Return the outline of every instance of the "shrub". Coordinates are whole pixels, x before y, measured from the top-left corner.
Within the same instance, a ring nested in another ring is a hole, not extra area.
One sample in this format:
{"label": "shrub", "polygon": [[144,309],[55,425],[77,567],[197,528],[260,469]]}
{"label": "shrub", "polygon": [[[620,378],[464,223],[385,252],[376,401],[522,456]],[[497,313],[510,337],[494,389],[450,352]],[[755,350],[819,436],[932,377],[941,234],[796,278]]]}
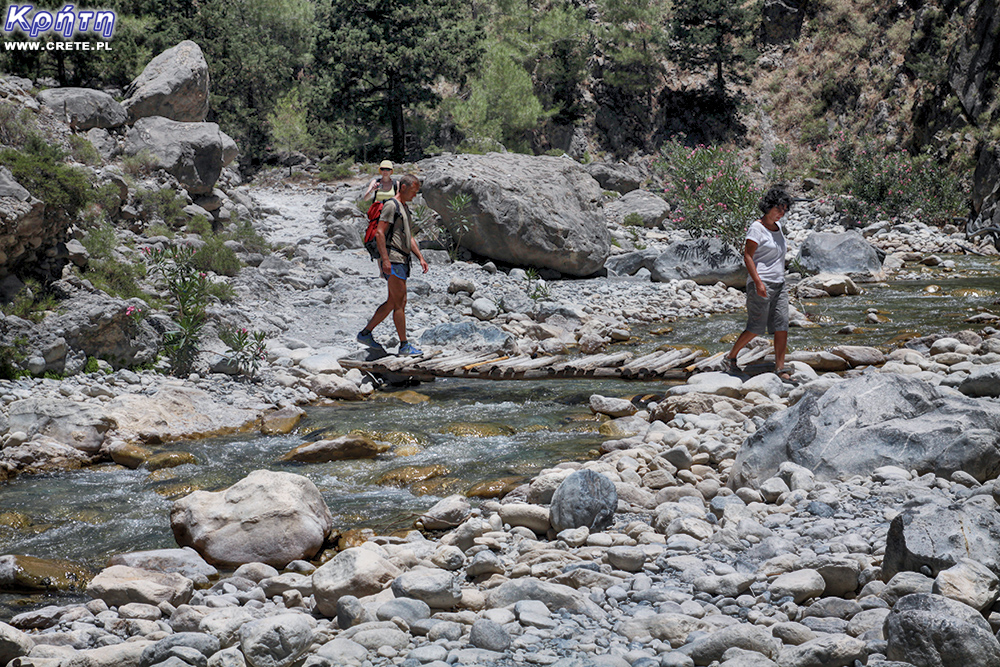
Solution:
{"label": "shrub", "polygon": [[161,223],[155,223],[146,228],[145,232],[146,236],[151,237],[162,236],[171,239],[175,237],[174,231]]}
{"label": "shrub", "polygon": [[115,229],[109,222],[105,221],[98,226],[90,229],[81,241],[82,245],[86,248],[90,256],[91,260],[98,259],[102,259],[111,257],[113,249],[118,245],[118,241]]}
{"label": "shrub", "polygon": [[27,371],[21,369],[20,365],[25,361],[26,357],[23,351],[28,346],[28,339],[23,336],[18,336],[8,345],[0,345],[0,379],[13,380],[27,374]]}
{"label": "shrub", "polygon": [[224,239],[217,235],[206,237],[204,246],[195,251],[191,260],[194,268],[200,271],[211,271],[219,275],[234,276],[238,274],[242,266],[240,261],[233,250],[224,244]]}
{"label": "shrub", "polygon": [[0,163],[9,167],[15,180],[33,195],[45,203],[45,218],[51,220],[64,216],[71,219],[89,202],[91,187],[85,172],[60,163],[65,154],[57,147],[48,144],[38,136],[30,136],[22,151],[10,149],[0,150]]}
{"label": "shrub", "polygon": [[205,273],[197,270],[193,263],[194,254],[189,247],[172,247],[163,251],[145,247],[143,252],[153,272],[159,275],[177,311],[175,319],[179,328],[164,333],[163,345],[172,372],[179,376],[187,375],[192,368],[199,352],[202,330],[207,320],[206,308],[208,300],[208,289],[210,284]]}
{"label": "shrub", "polygon": [[632,212],[623,217],[623,224],[630,227],[636,227],[643,226],[643,221],[642,216],[636,212]]}
{"label": "shrub", "polygon": [[325,163],[321,164],[319,170],[316,175],[317,179],[324,182],[349,178],[353,175],[352,166],[352,162],[349,160],[337,163]]}
{"label": "shrub", "polygon": [[210,282],[207,288],[207,295],[217,298],[224,303],[229,303],[235,300],[236,294],[232,287],[228,283],[222,282]]}
{"label": "shrub", "polygon": [[83,164],[90,165],[100,165],[103,161],[99,153],[90,141],[84,137],[79,135],[69,135],[69,142],[72,156],[74,160]]}
{"label": "shrub", "polygon": [[147,220],[160,219],[171,228],[180,228],[185,222],[187,217],[183,210],[184,202],[172,188],[163,188],[159,190],[138,190],[135,195],[135,202],[145,215]]}
{"label": "shrub", "polygon": [[266,359],[266,332],[256,331],[251,332],[244,328],[237,329],[225,326],[220,332],[220,338],[225,345],[230,348],[231,353],[229,358],[235,361],[241,373],[251,378],[255,376],[262,360]]}
{"label": "shrub", "polygon": [[39,282],[33,279],[26,279],[24,288],[18,293],[11,302],[3,305],[2,310],[5,315],[12,316],[38,323],[44,318],[45,311],[54,310],[58,301],[51,294],[45,294]]}
{"label": "shrub", "polygon": [[142,264],[133,264],[110,257],[102,259],[91,259],[84,275],[95,287],[110,295],[124,299],[141,298],[148,301],[148,296],[140,287],[140,282],[146,277],[146,267]]}
{"label": "shrub", "polygon": [[4,101],[0,103],[0,144],[18,148],[24,147],[30,137],[34,136],[35,124],[31,112],[24,108]]}
{"label": "shrub", "polygon": [[211,234],[212,230],[212,226],[208,219],[204,216],[199,214],[192,217],[186,224],[186,231],[203,236]]}
{"label": "shrub", "polygon": [[895,150],[869,143],[854,146],[844,138],[837,147],[836,157],[846,169],[846,174],[843,191],[852,198],[845,201],[847,210],[863,222],[915,213],[919,208],[929,222],[945,222],[965,212],[968,192],[960,177],[950,172],[929,154],[913,155],[904,150]]}
{"label": "shrub", "polygon": [[242,221],[234,217],[235,220],[232,238],[238,242],[249,252],[265,253],[270,252],[271,248],[270,244],[263,236],[258,233],[249,220]]}
{"label": "shrub", "polygon": [[665,144],[654,166],[664,174],[666,191],[673,202],[672,224],[687,230],[694,236],[716,236],[738,253],[743,244],[747,224],[756,217],[760,191],[753,183],[745,166],[738,162],[735,152],[720,148],[700,145],[692,149],[675,140]]}
{"label": "shrub", "polygon": [[773,163],[777,166],[785,166],[788,162],[790,151],[788,144],[776,144],[772,151],[771,156]]}
{"label": "shrub", "polygon": [[145,148],[134,155],[122,157],[122,165],[125,172],[131,176],[136,177],[147,176],[153,173],[159,167],[159,163],[153,154]]}

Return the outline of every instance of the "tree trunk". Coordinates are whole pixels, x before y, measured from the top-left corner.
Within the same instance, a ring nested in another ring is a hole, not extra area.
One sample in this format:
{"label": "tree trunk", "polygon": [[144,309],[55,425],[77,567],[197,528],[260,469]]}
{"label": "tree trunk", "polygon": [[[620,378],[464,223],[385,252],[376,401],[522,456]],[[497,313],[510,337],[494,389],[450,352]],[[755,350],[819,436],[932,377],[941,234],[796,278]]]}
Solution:
{"label": "tree trunk", "polygon": [[401,162],[405,160],[405,128],[402,104],[390,98],[388,102],[393,142],[392,157],[394,161]]}

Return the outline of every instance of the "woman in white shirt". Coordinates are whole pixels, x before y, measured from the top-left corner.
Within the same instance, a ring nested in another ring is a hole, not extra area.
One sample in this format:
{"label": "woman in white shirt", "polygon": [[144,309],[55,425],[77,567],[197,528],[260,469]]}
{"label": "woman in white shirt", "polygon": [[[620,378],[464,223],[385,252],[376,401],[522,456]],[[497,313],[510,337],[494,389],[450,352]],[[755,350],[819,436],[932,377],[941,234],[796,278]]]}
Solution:
{"label": "woman in white shirt", "polygon": [[746,328],[737,339],[727,357],[727,371],[734,373],[740,372],[736,360],[739,351],[757,336],[766,332],[774,335],[775,371],[782,380],[790,379],[788,372],[784,370],[784,360],[787,348],[788,318],[788,293],[785,281],[785,264],[786,240],[778,222],[791,207],[792,199],[786,192],[778,188],[772,188],[765,195],[759,205],[763,215],[761,219],[752,223],[747,232],[743,256],[748,272],[747,289],[747,304],[748,318]]}

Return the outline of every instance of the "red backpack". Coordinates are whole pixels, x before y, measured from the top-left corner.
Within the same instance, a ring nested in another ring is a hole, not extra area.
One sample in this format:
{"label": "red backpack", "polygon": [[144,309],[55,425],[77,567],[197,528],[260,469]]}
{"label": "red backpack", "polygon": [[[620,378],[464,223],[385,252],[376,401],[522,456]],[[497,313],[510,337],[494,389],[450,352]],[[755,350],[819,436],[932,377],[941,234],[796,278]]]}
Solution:
{"label": "red backpack", "polygon": [[[364,237],[364,245],[373,260],[379,261],[380,256],[375,237],[376,230],[382,210],[386,200],[382,201],[377,201],[373,199],[373,201],[368,210],[367,215],[369,222]],[[390,225],[389,234],[387,238],[387,244],[391,242],[394,222]],[[393,179],[393,194],[395,195],[398,190],[398,183]]]}

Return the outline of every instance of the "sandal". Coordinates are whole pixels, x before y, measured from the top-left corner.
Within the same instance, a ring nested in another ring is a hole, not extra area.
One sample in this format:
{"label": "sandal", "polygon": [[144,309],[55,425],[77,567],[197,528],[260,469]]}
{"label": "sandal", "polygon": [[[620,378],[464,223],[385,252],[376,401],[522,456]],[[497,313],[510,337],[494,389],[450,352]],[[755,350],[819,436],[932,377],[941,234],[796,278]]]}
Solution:
{"label": "sandal", "polygon": [[800,384],[792,378],[792,374],[786,370],[781,370],[776,372],[777,377],[783,382],[794,385]]}
{"label": "sandal", "polygon": [[742,372],[737,363],[737,359],[729,357],[725,357],[725,365],[723,371],[724,372],[731,375],[740,375]]}

